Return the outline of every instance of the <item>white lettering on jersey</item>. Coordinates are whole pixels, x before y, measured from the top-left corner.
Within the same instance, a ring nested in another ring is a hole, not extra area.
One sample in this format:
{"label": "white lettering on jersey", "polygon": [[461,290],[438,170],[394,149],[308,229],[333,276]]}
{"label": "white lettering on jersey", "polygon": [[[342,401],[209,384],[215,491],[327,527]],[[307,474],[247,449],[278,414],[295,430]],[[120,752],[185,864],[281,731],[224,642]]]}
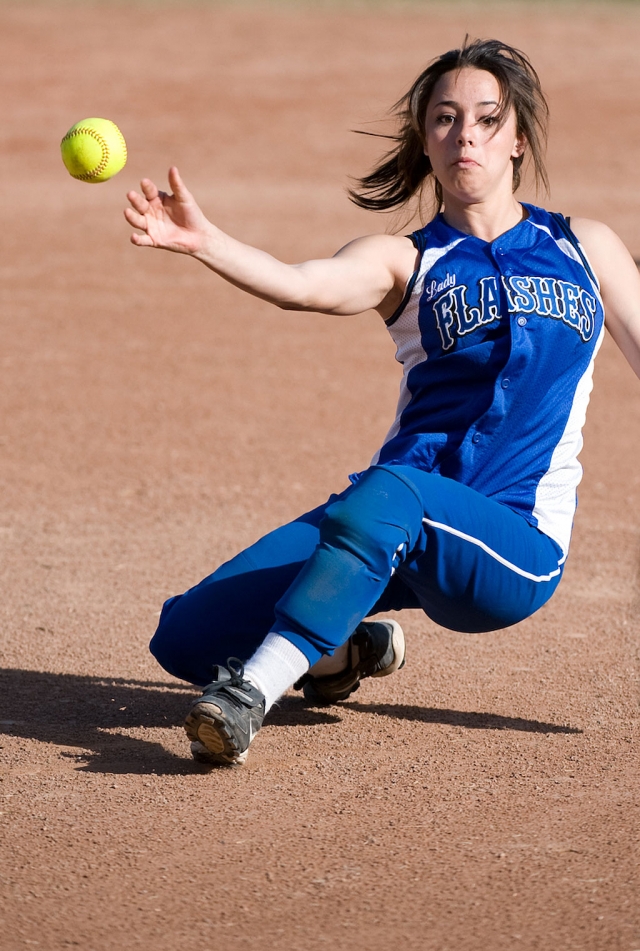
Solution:
{"label": "white lettering on jersey", "polygon": [[[597,311],[597,300],[581,286],[553,278],[518,276],[509,277],[503,276],[502,282],[507,298],[509,314],[535,314],[542,317],[561,321],[576,331],[584,342],[589,342],[595,329],[594,317]],[[467,299],[469,288],[465,285],[455,285],[455,275],[448,274],[443,282],[432,281],[427,290],[427,294],[438,293],[441,288],[447,288],[432,304],[443,350],[450,350],[456,338],[473,332],[480,326],[501,319],[499,294],[496,278],[492,276],[479,279],[477,295],[478,306],[471,306]]]}
{"label": "white lettering on jersey", "polygon": [[446,278],[443,281],[437,282],[433,279],[429,284],[425,286],[424,291],[425,300],[429,302],[439,293],[450,287],[453,287],[456,283],[456,275],[447,272]]}

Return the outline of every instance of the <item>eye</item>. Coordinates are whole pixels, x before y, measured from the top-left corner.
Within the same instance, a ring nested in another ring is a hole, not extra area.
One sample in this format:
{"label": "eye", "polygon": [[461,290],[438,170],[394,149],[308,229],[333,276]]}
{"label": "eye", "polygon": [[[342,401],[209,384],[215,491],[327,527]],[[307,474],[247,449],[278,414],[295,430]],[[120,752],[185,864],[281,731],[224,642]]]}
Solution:
{"label": "eye", "polygon": [[497,124],[499,120],[496,115],[487,115],[489,116],[482,117],[479,121],[487,127],[491,127]]}
{"label": "eye", "polygon": [[442,114],[436,118],[436,123],[443,125],[448,125],[452,124],[455,120],[454,116],[450,114]]}

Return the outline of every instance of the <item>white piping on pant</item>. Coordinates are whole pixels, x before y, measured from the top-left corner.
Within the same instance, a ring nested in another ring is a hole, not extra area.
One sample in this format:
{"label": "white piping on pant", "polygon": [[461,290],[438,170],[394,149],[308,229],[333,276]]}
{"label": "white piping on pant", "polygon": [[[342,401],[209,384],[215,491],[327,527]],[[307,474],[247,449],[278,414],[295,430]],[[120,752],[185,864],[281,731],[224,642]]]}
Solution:
{"label": "white piping on pant", "polygon": [[561,566],[567,558],[565,553],[558,562],[558,567],[548,575],[535,575],[522,569],[508,561],[486,545],[484,542],[452,527],[438,522],[433,521],[425,517],[422,523],[433,528],[440,529],[475,545],[480,548],[490,556],[507,568],[524,577],[535,582],[545,582],[549,581],[560,574]]}
{"label": "white piping on pant", "polygon": [[[399,559],[403,549],[406,547],[407,542],[401,542],[397,547],[394,553],[393,560]],[[390,578],[395,574],[397,566],[393,565],[391,569]]]}

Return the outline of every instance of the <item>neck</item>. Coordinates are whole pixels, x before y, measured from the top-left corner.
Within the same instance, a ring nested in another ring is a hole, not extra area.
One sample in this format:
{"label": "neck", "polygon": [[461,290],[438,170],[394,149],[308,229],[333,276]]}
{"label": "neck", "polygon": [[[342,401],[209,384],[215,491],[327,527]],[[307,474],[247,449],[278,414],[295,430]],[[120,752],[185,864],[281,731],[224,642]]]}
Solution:
{"label": "neck", "polygon": [[465,202],[445,194],[445,201],[443,213],[446,222],[455,229],[490,242],[517,225],[524,218],[524,210],[521,204],[510,194],[500,201],[495,198],[489,201]]}

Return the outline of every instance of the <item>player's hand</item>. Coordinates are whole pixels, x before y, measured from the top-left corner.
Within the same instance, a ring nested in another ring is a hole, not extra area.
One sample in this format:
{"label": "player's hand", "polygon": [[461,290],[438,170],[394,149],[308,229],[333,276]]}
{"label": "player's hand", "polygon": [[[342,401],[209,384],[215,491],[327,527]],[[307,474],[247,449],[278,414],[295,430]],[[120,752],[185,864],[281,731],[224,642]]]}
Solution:
{"label": "player's hand", "polygon": [[211,226],[182,180],[177,168],[173,167],[169,170],[168,179],[172,194],[160,191],[151,179],[142,179],[141,184],[141,194],[131,190],[127,195],[130,205],[124,212],[125,218],[132,227],[139,230],[131,234],[131,242],[137,246],[159,248],[187,254],[195,254],[201,249],[206,231]]}

